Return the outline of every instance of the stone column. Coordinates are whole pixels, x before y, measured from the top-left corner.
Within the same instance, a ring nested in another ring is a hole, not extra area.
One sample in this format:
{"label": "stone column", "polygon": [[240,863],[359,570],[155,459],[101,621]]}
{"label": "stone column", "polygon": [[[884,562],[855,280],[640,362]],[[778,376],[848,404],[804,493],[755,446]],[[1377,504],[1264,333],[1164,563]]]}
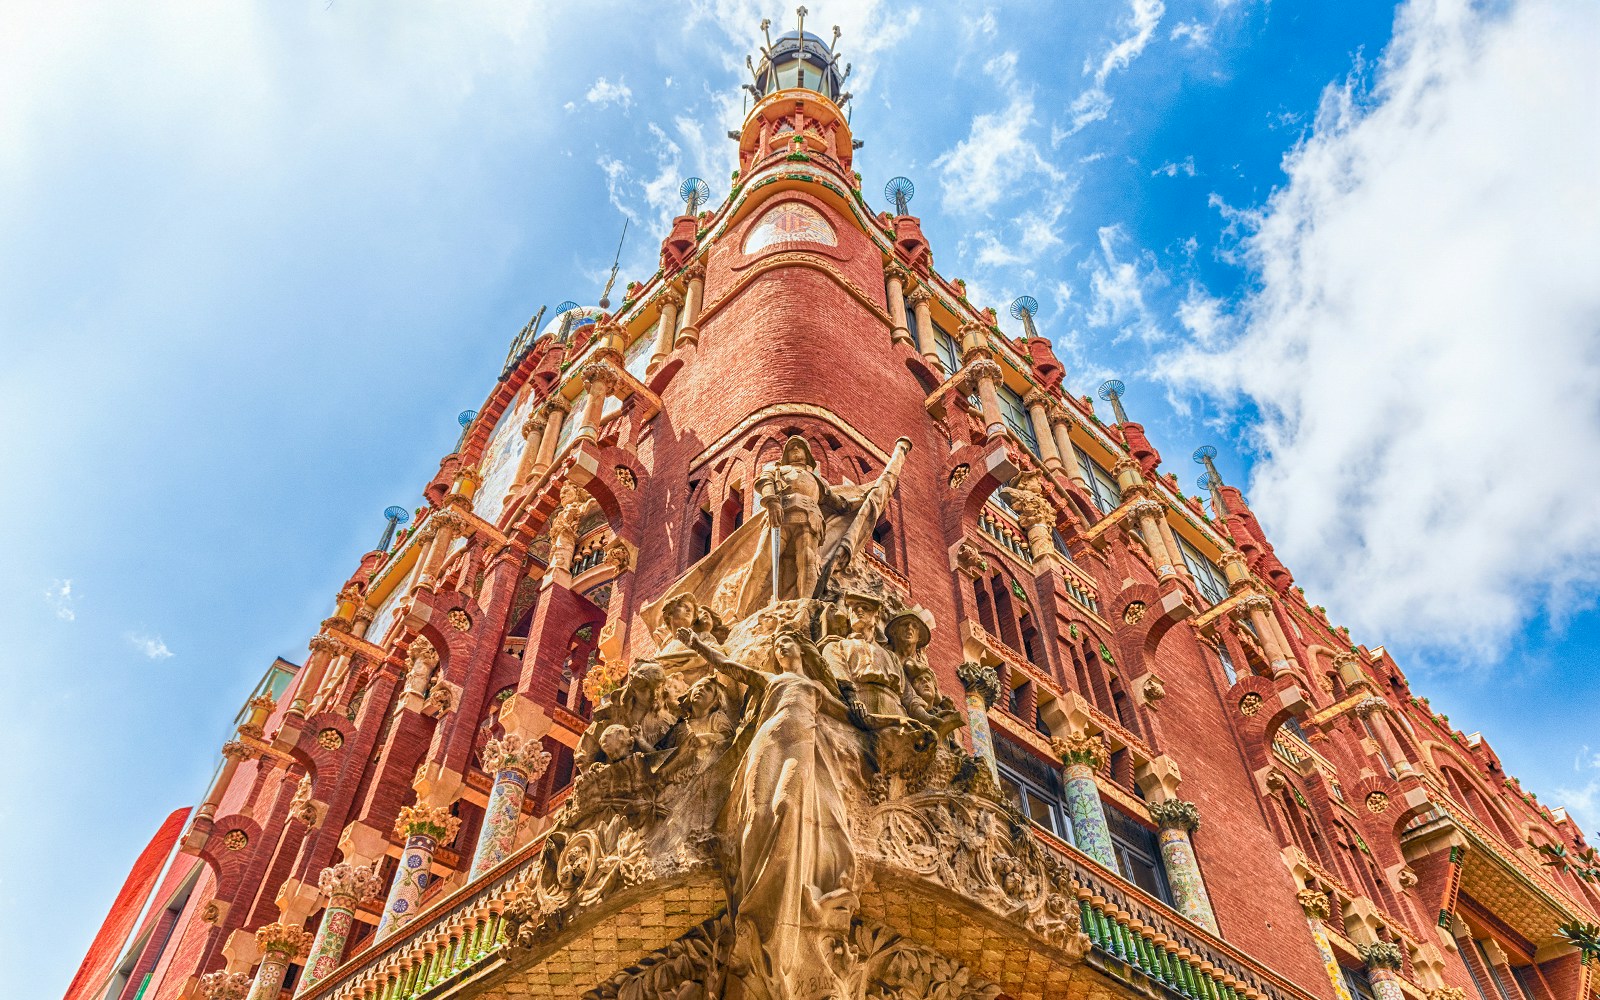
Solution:
{"label": "stone column", "polygon": [[1253,625],[1261,644],[1269,659],[1270,668],[1274,678],[1290,671],[1290,664],[1285,651],[1280,646],[1278,634],[1270,620],[1271,600],[1260,594],[1255,594],[1242,601],[1239,608],[1248,618]]}
{"label": "stone column", "polygon": [[535,479],[534,471],[538,464],[539,455],[543,434],[550,421],[551,414],[545,406],[536,407],[519,429],[525,443],[516,473],[513,490],[529,483]]}
{"label": "stone column", "polygon": [[1398,970],[1403,966],[1403,955],[1400,945],[1387,941],[1378,941],[1371,944],[1358,947],[1358,951],[1367,967],[1377,1000],[1404,1000],[1405,995],[1399,981]]}
{"label": "stone column", "polygon": [[1099,736],[1082,733],[1052,740],[1053,749],[1062,757],[1064,765],[1063,778],[1067,812],[1073,828],[1074,841],[1078,849],[1111,872],[1118,871],[1108,826],[1094,775],[1109,760],[1104,742]]}
{"label": "stone column", "polygon": [[434,535],[423,561],[416,588],[430,590],[437,585],[437,578],[455,540],[469,531],[470,523],[467,517],[453,506],[444,506],[433,513],[427,525],[433,528]]}
{"label": "stone column", "polygon": [[571,402],[557,391],[550,396],[543,405],[548,418],[543,430],[535,460],[529,472],[529,480],[536,480],[543,475],[554,461],[557,444],[566,418],[571,408]]}
{"label": "stone column", "polygon": [[485,771],[492,775],[493,781],[468,877],[469,881],[481,877],[510,855],[514,848],[520,812],[529,782],[541,778],[552,758],[538,739],[526,739],[516,734],[508,734],[503,737],[489,740],[481,754]]}
{"label": "stone column", "polygon": [[1064,404],[1056,403],[1050,406],[1048,413],[1056,447],[1065,475],[1086,492],[1092,492],[1089,485],[1077,460],[1076,453],[1070,437],[1070,418]]}
{"label": "stone column", "polygon": [[320,690],[331,659],[342,649],[336,641],[324,633],[319,633],[311,638],[308,644],[310,655],[302,672],[288,713],[304,716]]}
{"label": "stone column", "polygon": [[997,385],[1003,374],[999,364],[986,358],[981,358],[969,363],[966,367],[971,384],[979,396],[987,432],[990,437],[1004,433],[1005,425],[998,401]]}
{"label": "stone column", "polygon": [[914,346],[907,323],[904,288],[909,276],[903,268],[892,264],[886,271],[889,307],[892,321],[891,338],[893,342]]}
{"label": "stone column", "polygon": [[617,382],[617,373],[607,362],[595,361],[584,366],[581,374],[588,391],[577,435],[577,439],[595,440],[598,436],[598,429],[605,404]]}
{"label": "stone column", "polygon": [[1199,828],[1200,822],[1197,809],[1193,803],[1174,799],[1151,804],[1149,810],[1158,827],[1158,837],[1163,864],[1176,909],[1190,920],[1215,934],[1219,933],[1213,909],[1192,847],[1191,834]]}
{"label": "stone column", "polygon": [[1158,577],[1162,582],[1177,576],[1172,554],[1168,549],[1159,522],[1165,518],[1165,507],[1158,501],[1147,497],[1138,501],[1130,511],[1140,528],[1140,533],[1155,563]]}
{"label": "stone column", "polygon": [[689,265],[684,269],[687,285],[682,325],[676,334],[675,347],[698,344],[698,322],[703,299],[703,290],[705,270],[704,265],[697,261]]}
{"label": "stone column", "polygon": [[678,318],[684,302],[684,296],[673,289],[668,289],[660,295],[660,315],[655,343],[647,368],[647,377],[652,376],[666,360],[673,350],[676,338]]}
{"label": "stone column", "polygon": [[919,286],[909,294],[908,300],[912,307],[916,318],[918,348],[930,366],[947,377],[952,373],[946,371],[945,366],[937,350],[937,335],[932,321],[930,304],[932,296],[925,286]]}
{"label": "stone column", "polygon": [[396,874],[390,888],[374,939],[375,943],[384,940],[415,917],[423,891],[431,881],[430,868],[437,848],[454,837],[459,827],[460,819],[449,814],[448,806],[418,805],[402,807],[395,828],[395,834],[403,839],[403,848]]}
{"label": "stone column", "polygon": [[251,983],[250,975],[242,972],[216,971],[201,976],[198,984],[200,995],[207,1000],[244,1000]]}
{"label": "stone column", "polygon": [[296,989],[296,995],[302,993],[334,971],[342,960],[357,908],[361,902],[376,895],[382,888],[381,880],[369,866],[342,863],[325,869],[320,874],[318,884],[328,900],[310,948],[303,975]]}
{"label": "stone column", "polygon": [[295,958],[306,950],[311,938],[302,928],[285,923],[271,923],[256,930],[256,940],[261,952],[261,958],[248,995],[248,1000],[278,1000],[288,968]]}
{"label": "stone column", "polygon": [[1305,914],[1313,941],[1325,968],[1337,1000],[1353,1000],[1323,924],[1330,914],[1330,900],[1326,894],[1317,890],[1305,889],[1296,894]]}
{"label": "stone column", "polygon": [[1059,474],[1063,469],[1064,461],[1059,453],[1053,436],[1048,414],[1050,399],[1043,391],[1036,389],[1024,396],[1024,403],[1027,408],[1034,434],[1038,442],[1039,456],[1045,467],[1050,471]]}
{"label": "stone column", "polygon": [[957,667],[957,675],[965,689],[965,703],[971,737],[975,754],[984,760],[995,780],[998,781],[998,770],[988,712],[1000,694],[1000,681],[994,669],[968,660]]}
{"label": "stone column", "polygon": [[256,753],[253,749],[241,741],[232,740],[223,744],[221,751],[224,761],[223,767],[197,811],[196,818],[209,818],[213,817],[222,797],[231,781],[240,762],[251,759]]}

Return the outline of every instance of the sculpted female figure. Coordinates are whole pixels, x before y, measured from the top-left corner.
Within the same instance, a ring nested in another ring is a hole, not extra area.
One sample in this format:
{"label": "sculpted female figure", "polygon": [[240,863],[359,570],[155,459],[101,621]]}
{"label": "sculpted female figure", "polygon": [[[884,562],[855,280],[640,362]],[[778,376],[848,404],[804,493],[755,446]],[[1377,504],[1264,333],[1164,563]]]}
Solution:
{"label": "sculpted female figure", "polygon": [[770,670],[741,664],[709,646],[686,628],[677,637],[719,671],[749,686],[753,732],[733,783],[720,825],[737,855],[727,874],[735,935],[732,970],[743,979],[747,995],[762,1000],[820,1000],[843,995],[843,985],[828,960],[834,940],[847,937],[857,903],[852,887],[854,860],[847,822],[846,787],[862,783],[861,735],[851,724],[830,672],[808,638],[782,625],[773,637]]}

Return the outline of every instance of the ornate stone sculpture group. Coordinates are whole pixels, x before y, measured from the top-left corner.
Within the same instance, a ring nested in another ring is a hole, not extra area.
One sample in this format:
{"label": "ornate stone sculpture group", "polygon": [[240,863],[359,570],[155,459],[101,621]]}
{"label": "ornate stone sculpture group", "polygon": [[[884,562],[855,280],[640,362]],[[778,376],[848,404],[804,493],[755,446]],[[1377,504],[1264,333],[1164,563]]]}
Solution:
{"label": "ornate stone sculpture group", "polygon": [[[756,1000],[851,1000],[898,995],[883,988],[891,956],[912,953],[884,942],[894,936],[861,916],[861,892],[879,867],[921,878],[1023,922],[1056,948],[1081,951],[1077,912],[1062,878],[999,796],[989,768],[955,743],[965,712],[941,693],[926,653],[936,623],[861,555],[891,493],[910,444],[900,444],[877,482],[864,488],[833,486],[819,475],[805,439],[793,436],[756,484],[765,510],[688,573],[646,616],[658,648],[603,695],[576,748],[574,789],[546,840],[541,861],[507,915],[513,945],[537,949],[600,899],[631,885],[702,874],[718,878],[726,892],[727,912],[647,969],[651,989],[614,983],[594,996],[746,997]],[[992,997],[986,984],[964,981],[950,996]],[[910,965],[927,973],[935,956],[924,955]]]}

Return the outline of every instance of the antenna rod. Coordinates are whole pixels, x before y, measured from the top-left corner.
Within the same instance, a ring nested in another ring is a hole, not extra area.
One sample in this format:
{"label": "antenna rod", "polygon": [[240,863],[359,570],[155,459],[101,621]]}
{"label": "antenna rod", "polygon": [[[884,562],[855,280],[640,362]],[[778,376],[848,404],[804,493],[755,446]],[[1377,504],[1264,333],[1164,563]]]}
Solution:
{"label": "antenna rod", "polygon": [[1213,446],[1206,445],[1196,450],[1193,456],[1195,461],[1205,466],[1206,470],[1204,480],[1211,496],[1214,511],[1219,519],[1225,519],[1229,513],[1221,492],[1224,483],[1217,470],[1214,461],[1216,450]]}
{"label": "antenna rod", "polygon": [[624,243],[628,226],[630,220],[625,215],[624,226],[614,258],[608,279],[598,303],[602,309],[609,309],[609,295],[613,286],[619,270],[620,253]]}

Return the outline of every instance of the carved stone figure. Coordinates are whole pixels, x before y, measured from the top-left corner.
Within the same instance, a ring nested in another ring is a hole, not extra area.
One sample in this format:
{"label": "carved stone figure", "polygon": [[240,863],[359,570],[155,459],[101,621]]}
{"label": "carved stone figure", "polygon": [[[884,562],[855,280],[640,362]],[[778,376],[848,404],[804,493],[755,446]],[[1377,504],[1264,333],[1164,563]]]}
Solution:
{"label": "carved stone figure", "polygon": [[806,438],[796,435],[785,441],[780,461],[766,467],[756,481],[756,487],[776,526],[781,552],[777,557],[778,600],[813,596],[821,572],[821,552],[827,520],[847,514],[860,505],[860,497],[852,498],[830,486],[816,470],[816,463]]}
{"label": "carved stone figure", "polygon": [[731,855],[726,872],[735,939],[731,967],[754,1000],[809,1000],[845,994],[830,959],[837,941],[847,936],[856,907],[854,850],[849,830],[847,789],[865,785],[861,742],[818,651],[804,634],[787,628],[773,635],[767,663],[750,666],[730,659],[684,629],[678,636],[719,671],[747,685],[754,708],[751,734],[719,824]]}

